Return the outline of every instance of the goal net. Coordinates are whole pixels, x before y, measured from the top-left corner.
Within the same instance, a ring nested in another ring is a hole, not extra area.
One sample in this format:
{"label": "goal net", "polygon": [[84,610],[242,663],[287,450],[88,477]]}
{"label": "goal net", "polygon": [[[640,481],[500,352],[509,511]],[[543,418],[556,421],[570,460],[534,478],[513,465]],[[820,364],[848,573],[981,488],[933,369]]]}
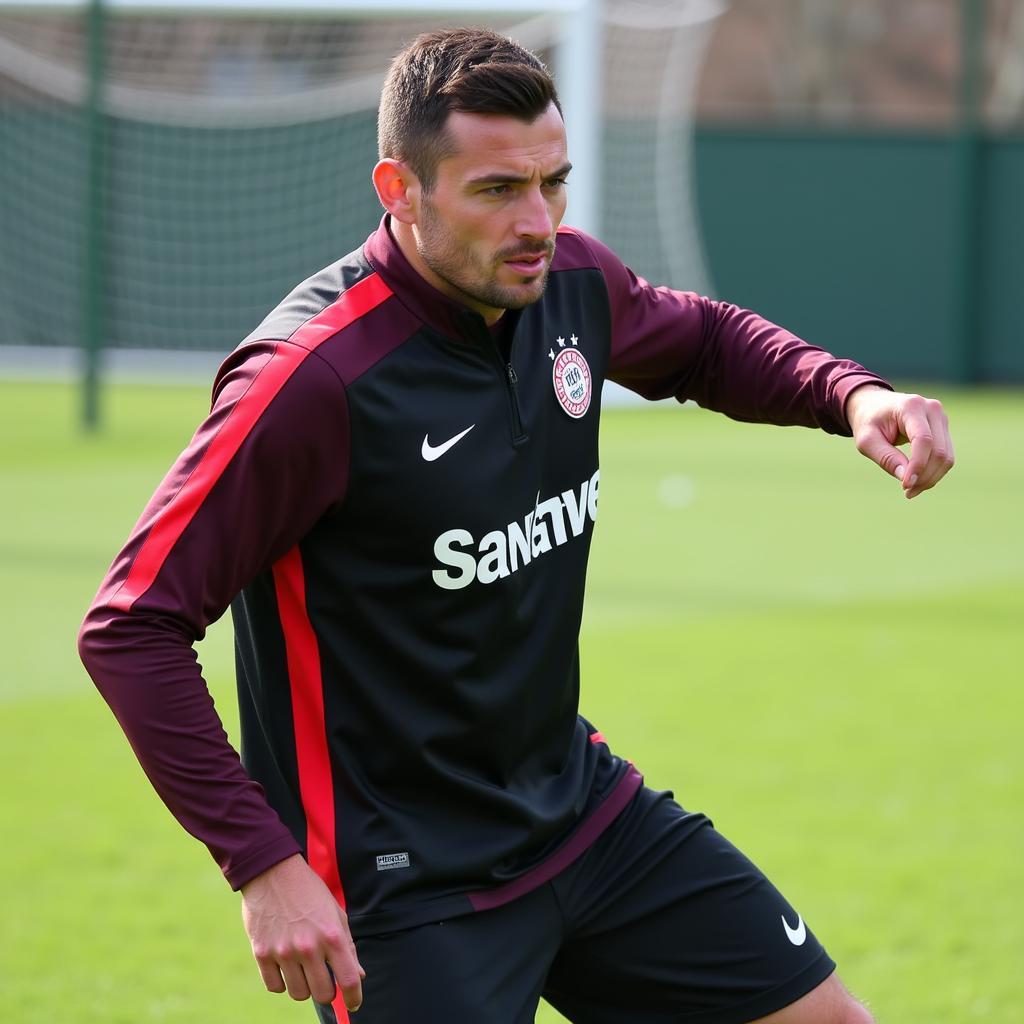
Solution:
{"label": "goal net", "polygon": [[486,13],[438,15],[424,2],[415,16],[363,13],[262,6],[107,4],[98,32],[91,32],[87,7],[0,2],[0,345],[77,346],[91,329],[103,348],[228,351],[294,283],[353,248],[375,227],[381,213],[368,176],[376,157],[375,112],[384,71],[392,55],[418,31],[461,23],[488,24],[539,52],[562,82],[569,73],[588,75],[603,139],[590,179],[598,190],[597,223],[586,224],[650,280],[696,290],[709,290],[694,210],[690,150],[694,85],[705,43],[721,4],[705,0],[609,0],[603,5],[600,48],[580,67],[581,53],[566,46],[567,14]]}

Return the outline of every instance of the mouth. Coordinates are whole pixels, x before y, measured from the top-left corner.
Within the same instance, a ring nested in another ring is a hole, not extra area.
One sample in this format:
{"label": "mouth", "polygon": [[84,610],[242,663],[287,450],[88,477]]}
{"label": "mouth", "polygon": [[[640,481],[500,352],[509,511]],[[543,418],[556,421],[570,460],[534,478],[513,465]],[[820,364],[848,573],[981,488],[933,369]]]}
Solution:
{"label": "mouth", "polygon": [[518,254],[502,261],[515,272],[523,276],[534,276],[543,272],[548,260],[548,253],[544,251]]}

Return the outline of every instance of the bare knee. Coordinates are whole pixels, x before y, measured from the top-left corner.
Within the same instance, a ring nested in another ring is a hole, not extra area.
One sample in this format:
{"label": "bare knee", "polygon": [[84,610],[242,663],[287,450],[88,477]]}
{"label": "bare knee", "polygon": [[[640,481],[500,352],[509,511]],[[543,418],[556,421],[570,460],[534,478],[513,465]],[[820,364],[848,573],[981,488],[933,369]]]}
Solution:
{"label": "bare knee", "polygon": [[834,973],[816,988],[789,1006],[757,1021],[752,1024],[876,1024],[870,1012],[847,991]]}
{"label": "bare knee", "polygon": [[848,1004],[843,1010],[843,1015],[837,1019],[840,1024],[875,1024],[874,1017],[864,1006],[851,996],[848,996]]}

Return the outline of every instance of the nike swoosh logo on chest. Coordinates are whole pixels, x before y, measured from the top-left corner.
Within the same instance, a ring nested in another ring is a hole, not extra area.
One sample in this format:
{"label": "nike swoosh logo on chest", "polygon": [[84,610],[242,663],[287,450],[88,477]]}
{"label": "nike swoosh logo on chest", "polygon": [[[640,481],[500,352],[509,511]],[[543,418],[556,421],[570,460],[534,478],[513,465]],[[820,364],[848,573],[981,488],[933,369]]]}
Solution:
{"label": "nike swoosh logo on chest", "polygon": [[436,446],[432,446],[428,441],[429,435],[425,435],[422,443],[421,452],[423,459],[429,462],[435,461],[447,452],[471,431],[476,424],[472,424],[464,430],[442,443]]}

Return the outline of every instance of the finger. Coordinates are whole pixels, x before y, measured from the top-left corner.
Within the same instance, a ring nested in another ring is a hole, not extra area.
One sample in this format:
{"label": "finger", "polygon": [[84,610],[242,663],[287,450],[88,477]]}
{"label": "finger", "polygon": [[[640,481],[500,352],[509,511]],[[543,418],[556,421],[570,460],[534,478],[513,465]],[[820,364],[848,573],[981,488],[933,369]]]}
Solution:
{"label": "finger", "polygon": [[293,961],[286,961],[280,965],[282,974],[284,978],[289,996],[294,1000],[299,1001],[310,998],[310,992],[303,969],[300,963]]}
{"label": "finger", "polygon": [[930,399],[927,403],[928,417],[928,431],[931,437],[931,444],[927,461],[918,474],[918,478],[907,492],[907,498],[913,497],[934,486],[949,472],[955,461],[952,441],[949,431],[948,420],[939,402]]}
{"label": "finger", "polygon": [[359,960],[355,944],[350,938],[347,943],[347,952],[348,956],[354,964],[357,974],[360,979],[365,979],[366,973]]}
{"label": "finger", "polygon": [[926,416],[908,415],[904,431],[910,442],[910,456],[902,480],[905,490],[910,491],[924,476],[932,454],[934,439],[932,426]]}
{"label": "finger", "polygon": [[903,479],[906,467],[909,461],[906,455],[892,444],[879,429],[870,429],[857,439],[857,447],[860,452],[878,465],[889,474],[899,479]]}
{"label": "finger", "polygon": [[277,963],[270,959],[259,959],[258,957],[257,961],[263,982],[267,990],[274,993],[282,993],[286,991],[286,987]]}
{"label": "finger", "polygon": [[932,413],[934,426],[933,431],[934,440],[930,464],[919,483],[922,490],[932,487],[940,481],[954,465],[955,455],[947,418],[939,403],[935,401]]}
{"label": "finger", "polygon": [[353,1012],[359,1009],[363,1001],[362,982],[366,975],[357,958],[354,946],[350,944],[347,948],[339,949],[332,954],[328,962],[337,987],[341,991],[346,1007]]}
{"label": "finger", "polygon": [[302,964],[308,989],[313,999],[317,1002],[323,1004],[329,1004],[334,1000],[336,993],[335,981],[326,961],[315,961]]}

